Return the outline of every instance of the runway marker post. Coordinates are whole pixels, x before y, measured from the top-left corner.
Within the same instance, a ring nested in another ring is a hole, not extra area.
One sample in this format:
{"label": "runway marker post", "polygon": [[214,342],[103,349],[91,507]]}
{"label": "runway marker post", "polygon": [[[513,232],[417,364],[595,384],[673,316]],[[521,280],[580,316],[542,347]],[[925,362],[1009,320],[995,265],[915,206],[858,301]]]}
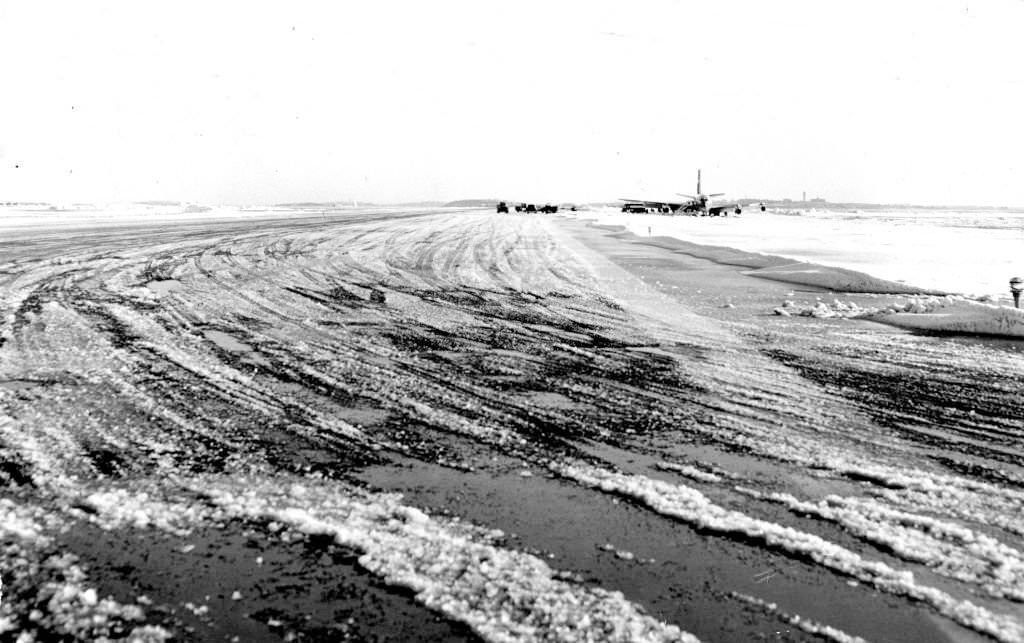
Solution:
{"label": "runway marker post", "polygon": [[1022,291],[1024,291],[1024,280],[1020,277],[1012,277],[1009,283],[1012,296],[1013,296],[1015,308],[1020,308],[1020,296]]}

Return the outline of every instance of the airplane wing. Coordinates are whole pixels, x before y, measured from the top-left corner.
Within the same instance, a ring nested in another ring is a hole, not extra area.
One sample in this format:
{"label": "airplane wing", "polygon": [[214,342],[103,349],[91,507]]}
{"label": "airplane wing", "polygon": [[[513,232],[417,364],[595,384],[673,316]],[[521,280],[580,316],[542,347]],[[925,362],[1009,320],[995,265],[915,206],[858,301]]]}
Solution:
{"label": "airplane wing", "polygon": [[685,204],[680,203],[657,201],[653,201],[641,199],[634,199],[620,198],[619,200],[630,203],[642,204],[648,206],[657,207],[662,206],[679,207]]}

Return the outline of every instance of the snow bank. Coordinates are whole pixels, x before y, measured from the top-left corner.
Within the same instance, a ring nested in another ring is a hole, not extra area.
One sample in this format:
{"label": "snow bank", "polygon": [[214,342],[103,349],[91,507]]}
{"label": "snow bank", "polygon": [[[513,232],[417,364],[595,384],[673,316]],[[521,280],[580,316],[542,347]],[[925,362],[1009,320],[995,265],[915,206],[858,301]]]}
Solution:
{"label": "snow bank", "polygon": [[901,311],[897,309],[889,310],[870,316],[872,320],[900,327],[928,331],[979,334],[1013,337],[1024,337],[1024,311],[1017,309],[956,297],[945,297],[923,300],[919,299],[909,304],[910,309]]}
{"label": "snow bank", "polygon": [[854,302],[843,302],[836,298],[830,303],[819,299],[812,304],[798,304],[791,300],[784,301],[782,305],[774,309],[775,314],[781,316],[799,316],[819,318],[851,318],[862,317],[877,313],[879,309],[862,307]]}
{"label": "snow bank", "polygon": [[787,316],[797,315],[819,318],[860,318],[909,329],[954,333],[979,334],[1012,337],[1024,337],[1024,310],[1017,309],[954,295],[944,296],[910,296],[905,301],[901,299],[882,307],[863,307],[853,302],[845,302],[835,299],[830,303],[819,300],[812,304],[799,305],[789,299],[774,310],[776,315]]}
{"label": "snow bank", "polygon": [[858,554],[815,535],[748,516],[740,512],[720,507],[696,490],[637,475],[622,474],[581,463],[575,464],[551,463],[550,468],[560,475],[596,489],[635,498],[658,513],[675,518],[702,529],[723,534],[736,534],[762,543],[768,548],[809,559],[826,568],[870,584],[882,591],[911,598],[926,604],[941,614],[964,626],[1007,643],[1024,641],[1024,624],[1010,615],[998,614],[966,600],[958,600],[941,590],[917,583],[911,571],[896,569],[882,562],[867,560]]}

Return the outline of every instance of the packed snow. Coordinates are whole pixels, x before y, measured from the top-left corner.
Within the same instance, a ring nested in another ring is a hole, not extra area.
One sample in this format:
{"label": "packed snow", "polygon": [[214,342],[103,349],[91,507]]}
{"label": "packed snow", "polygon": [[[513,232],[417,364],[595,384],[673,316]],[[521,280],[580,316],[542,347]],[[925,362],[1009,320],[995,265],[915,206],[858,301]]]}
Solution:
{"label": "packed snow", "polygon": [[1024,212],[999,210],[965,211],[902,209],[859,211],[827,210],[771,210],[762,213],[753,205],[738,216],[702,217],[627,214],[611,209],[583,214],[597,217],[598,223],[623,226],[641,236],[670,236],[704,245],[723,246],[864,272],[881,278],[924,288],[967,295],[1008,296],[1008,279],[1024,273],[1020,249],[1024,239]]}
{"label": "packed snow", "polygon": [[702,217],[625,214],[609,209],[583,214],[605,225],[621,225],[640,237],[671,237],[707,247],[705,257],[726,262],[736,261],[736,257],[721,253],[722,247],[794,260],[801,263],[773,262],[752,268],[748,274],[818,287],[837,292],[913,293],[920,288],[932,292],[957,294],[961,297],[925,297],[914,299],[902,311],[888,305],[879,310],[846,309],[845,305],[813,304],[813,309],[784,306],[774,309],[778,315],[795,314],[818,317],[864,317],[892,325],[919,330],[1024,337],[1024,313],[1013,309],[1008,282],[1012,277],[1024,275],[1020,249],[1024,239],[1024,213],[1003,211],[959,212],[908,210],[853,212],[821,210],[812,211],[760,212],[754,208],[736,217]]}
{"label": "packed snow", "polygon": [[912,296],[877,307],[862,306],[854,302],[844,302],[834,297],[831,303],[821,300],[800,304],[788,299],[774,309],[775,315],[786,316],[794,315],[827,319],[836,318],[859,318],[915,330],[1014,337],[1024,337],[1024,310],[970,299],[960,296],[948,295],[943,297],[931,296]]}

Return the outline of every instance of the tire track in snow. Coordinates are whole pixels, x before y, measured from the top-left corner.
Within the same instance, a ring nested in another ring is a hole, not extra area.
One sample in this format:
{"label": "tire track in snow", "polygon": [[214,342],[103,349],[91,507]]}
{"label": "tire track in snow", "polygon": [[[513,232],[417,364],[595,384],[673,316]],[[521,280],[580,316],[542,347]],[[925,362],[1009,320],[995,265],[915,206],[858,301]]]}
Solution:
{"label": "tire track in snow", "polygon": [[959,600],[941,590],[916,583],[912,572],[895,569],[883,563],[865,559],[860,555],[814,535],[750,517],[740,512],[727,510],[711,502],[702,494],[691,488],[638,476],[626,475],[579,464],[552,464],[552,470],[561,475],[597,489],[634,498],[658,512],[707,530],[725,535],[741,535],[771,548],[809,559],[822,566],[871,584],[879,590],[925,603],[941,614],[964,626],[1006,643],[1013,643],[1024,639],[1024,625],[1011,614],[994,613],[967,600]]}

